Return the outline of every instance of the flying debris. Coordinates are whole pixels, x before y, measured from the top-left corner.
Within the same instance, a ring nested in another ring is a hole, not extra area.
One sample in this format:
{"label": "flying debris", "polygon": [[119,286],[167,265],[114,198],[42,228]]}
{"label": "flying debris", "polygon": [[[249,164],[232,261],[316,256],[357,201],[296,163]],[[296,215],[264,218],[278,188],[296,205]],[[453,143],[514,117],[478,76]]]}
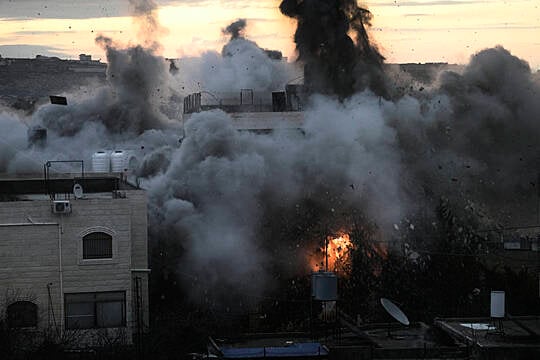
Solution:
{"label": "flying debris", "polygon": [[67,99],[66,97],[58,96],[50,96],[50,102],[51,104],[62,105],[66,106],[67,104]]}

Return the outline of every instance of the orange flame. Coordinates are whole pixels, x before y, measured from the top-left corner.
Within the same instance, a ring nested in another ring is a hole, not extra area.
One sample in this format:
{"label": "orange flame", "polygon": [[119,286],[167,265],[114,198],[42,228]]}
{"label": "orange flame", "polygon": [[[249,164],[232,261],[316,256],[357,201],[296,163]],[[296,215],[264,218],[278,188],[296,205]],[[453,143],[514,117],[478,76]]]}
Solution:
{"label": "orange flame", "polygon": [[349,234],[344,233],[336,237],[329,236],[327,239],[327,244],[326,248],[322,247],[310,258],[310,267],[312,271],[326,270],[326,253],[327,255],[327,268],[329,271],[342,272],[346,272],[351,261],[350,254],[350,250],[354,249],[354,245],[351,241]]}

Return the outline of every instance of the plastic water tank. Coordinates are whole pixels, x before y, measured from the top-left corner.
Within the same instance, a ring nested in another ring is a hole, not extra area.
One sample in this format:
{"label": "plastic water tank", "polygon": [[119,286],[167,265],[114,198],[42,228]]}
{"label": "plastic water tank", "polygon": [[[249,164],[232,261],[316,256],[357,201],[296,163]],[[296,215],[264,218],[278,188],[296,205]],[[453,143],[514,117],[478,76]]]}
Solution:
{"label": "plastic water tank", "polygon": [[337,277],[335,273],[330,272],[326,272],[320,271],[312,274],[312,295],[315,300],[322,301],[337,301]]}
{"label": "plastic water tank", "polygon": [[503,291],[492,291],[491,294],[491,301],[490,314],[491,318],[504,318],[505,316],[505,292]]}
{"label": "plastic water tank", "polygon": [[95,153],[94,153],[92,157],[92,168],[93,172],[98,173],[108,173],[110,172],[111,162],[110,155],[108,152],[104,151],[99,151]]}
{"label": "plastic water tank", "polygon": [[120,150],[115,150],[111,155],[111,169],[113,173],[118,173],[123,172],[128,169],[127,168],[127,161],[128,155],[126,151]]}

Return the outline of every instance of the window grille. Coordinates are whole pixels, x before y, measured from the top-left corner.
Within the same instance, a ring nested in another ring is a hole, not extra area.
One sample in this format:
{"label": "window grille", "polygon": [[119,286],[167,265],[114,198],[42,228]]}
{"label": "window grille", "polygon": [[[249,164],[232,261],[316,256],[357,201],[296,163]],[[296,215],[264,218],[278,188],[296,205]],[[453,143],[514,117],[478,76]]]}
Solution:
{"label": "window grille", "polygon": [[83,259],[101,259],[112,258],[112,237],[108,234],[101,232],[95,232],[87,235],[83,237]]}

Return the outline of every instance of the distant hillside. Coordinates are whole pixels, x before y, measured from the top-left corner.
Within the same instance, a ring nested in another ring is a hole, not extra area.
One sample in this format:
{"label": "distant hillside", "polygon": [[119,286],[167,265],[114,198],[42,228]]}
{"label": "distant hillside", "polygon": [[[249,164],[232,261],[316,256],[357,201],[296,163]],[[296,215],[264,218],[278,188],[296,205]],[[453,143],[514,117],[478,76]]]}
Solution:
{"label": "distant hillside", "polygon": [[36,102],[51,95],[55,95],[93,83],[105,83],[107,65],[99,61],[91,60],[90,56],[81,55],[79,60],[64,60],[54,57],[38,56],[34,59],[0,58],[0,100],[10,106],[21,109],[31,111]]}

